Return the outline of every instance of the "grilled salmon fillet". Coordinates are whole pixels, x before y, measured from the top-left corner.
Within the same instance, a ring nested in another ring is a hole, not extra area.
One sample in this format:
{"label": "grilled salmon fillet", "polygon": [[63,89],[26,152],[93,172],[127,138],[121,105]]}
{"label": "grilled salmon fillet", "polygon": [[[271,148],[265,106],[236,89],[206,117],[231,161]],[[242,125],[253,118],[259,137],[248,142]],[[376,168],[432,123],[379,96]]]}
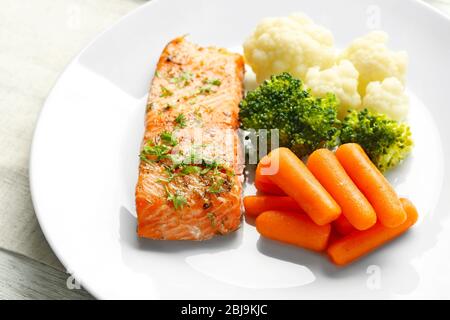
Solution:
{"label": "grilled salmon fillet", "polygon": [[149,93],[145,122],[145,132],[140,157],[139,177],[136,189],[136,207],[138,218],[138,236],[147,238],[166,240],[206,240],[218,234],[227,234],[239,228],[241,217],[241,194],[242,190],[239,140],[237,136],[239,103],[243,95],[244,62],[241,56],[216,47],[200,47],[182,38],[171,41],[164,49],[159,60]]}

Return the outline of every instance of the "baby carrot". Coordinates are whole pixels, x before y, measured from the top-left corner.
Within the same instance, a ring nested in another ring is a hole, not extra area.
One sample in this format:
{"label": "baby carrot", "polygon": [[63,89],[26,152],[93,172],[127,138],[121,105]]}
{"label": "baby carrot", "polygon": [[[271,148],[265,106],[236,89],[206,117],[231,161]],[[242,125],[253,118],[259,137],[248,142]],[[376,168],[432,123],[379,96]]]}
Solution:
{"label": "baby carrot", "polygon": [[322,185],[327,190],[342,209],[342,213],[352,226],[359,230],[365,230],[373,226],[377,220],[376,214],[373,208],[366,198],[350,178],[332,151],[325,149],[318,149],[309,156],[307,163],[308,168]]}
{"label": "baby carrot", "polygon": [[293,211],[304,214],[304,212],[298,205],[295,200],[287,196],[280,196],[262,195],[260,196],[250,196],[244,197],[244,207],[247,215],[256,217],[261,213],[266,211],[273,210],[289,211]]}
{"label": "baby carrot", "polygon": [[256,170],[255,175],[254,181],[256,189],[264,193],[276,195],[285,195],[285,193],[265,175],[262,175],[261,171],[262,169],[262,163],[263,163],[268,160],[267,156],[263,157],[257,166]]}
{"label": "baby carrot", "polygon": [[394,189],[372,162],[359,144],[349,143],[340,146],[336,152],[336,156],[350,177],[374,208],[378,218],[384,226],[393,228],[402,224],[406,219],[406,214],[398,197]]}
{"label": "baby carrot", "polygon": [[338,218],[341,213],[341,209],[335,201],[308,169],[304,163],[290,150],[286,148],[279,148],[272,151],[269,155],[269,161],[261,162],[264,167],[269,167],[274,168],[274,173],[268,177],[288,195],[294,199],[316,224],[321,225],[325,225]]}
{"label": "baby carrot", "polygon": [[322,251],[326,248],[331,229],[330,225],[318,226],[306,215],[288,211],[265,211],[256,218],[256,227],[258,232],[264,237],[316,251]]}
{"label": "baby carrot", "polygon": [[346,265],[367,254],[389,241],[395,238],[403,233],[413,225],[417,221],[418,215],[417,211],[413,204],[408,199],[400,199],[403,207],[407,214],[407,219],[401,225],[394,228],[389,228],[384,226],[380,223],[378,223],[373,227],[367,230],[361,231],[355,231],[336,241],[328,247],[327,252],[331,260],[338,265]]}
{"label": "baby carrot", "polygon": [[332,222],[332,227],[341,235],[346,235],[352,232],[357,230],[352,225],[348,220],[342,213],[336,220]]}

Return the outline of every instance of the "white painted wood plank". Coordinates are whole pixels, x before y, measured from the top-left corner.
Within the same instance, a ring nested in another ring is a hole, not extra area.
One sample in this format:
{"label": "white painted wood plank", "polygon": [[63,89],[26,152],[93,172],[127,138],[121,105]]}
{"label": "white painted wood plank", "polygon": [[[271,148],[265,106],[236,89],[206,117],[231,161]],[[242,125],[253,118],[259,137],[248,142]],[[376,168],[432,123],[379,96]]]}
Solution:
{"label": "white painted wood plank", "polygon": [[37,299],[41,300],[56,299],[76,299],[81,300],[94,299],[89,293],[82,289],[76,289],[70,290],[67,286],[69,275],[57,269],[23,256],[0,249],[0,299]]}
{"label": "white painted wood plank", "polygon": [[38,224],[31,201],[28,176],[29,151],[36,120],[41,107],[58,76],[74,56],[92,39],[100,32],[113,24],[124,15],[147,1],[145,0],[97,0],[93,1],[77,0],[0,0],[0,190],[0,247],[32,258],[58,268],[63,268],[47,244]]}

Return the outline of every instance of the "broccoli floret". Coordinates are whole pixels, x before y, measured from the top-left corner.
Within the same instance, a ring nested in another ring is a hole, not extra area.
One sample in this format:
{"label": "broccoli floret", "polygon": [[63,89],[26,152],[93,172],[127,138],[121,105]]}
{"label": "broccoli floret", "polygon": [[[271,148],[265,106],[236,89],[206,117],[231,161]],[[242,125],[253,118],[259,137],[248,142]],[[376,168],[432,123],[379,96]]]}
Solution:
{"label": "broccoli floret", "polygon": [[356,143],[360,144],[377,167],[383,172],[395,166],[403,160],[412,149],[413,143],[409,126],[407,124],[395,121],[382,114],[374,113],[364,109],[360,111],[351,111],[345,118],[342,126],[340,139],[342,143]]}
{"label": "broccoli floret", "polygon": [[304,156],[321,147],[335,147],[338,141],[340,123],[337,117],[337,100],[332,93],[322,98],[313,98],[308,91],[304,89],[301,81],[286,73],[282,73],[265,81],[255,90],[247,93],[246,97],[240,103],[240,117],[242,129],[279,129],[280,146],[288,147],[300,157]]}

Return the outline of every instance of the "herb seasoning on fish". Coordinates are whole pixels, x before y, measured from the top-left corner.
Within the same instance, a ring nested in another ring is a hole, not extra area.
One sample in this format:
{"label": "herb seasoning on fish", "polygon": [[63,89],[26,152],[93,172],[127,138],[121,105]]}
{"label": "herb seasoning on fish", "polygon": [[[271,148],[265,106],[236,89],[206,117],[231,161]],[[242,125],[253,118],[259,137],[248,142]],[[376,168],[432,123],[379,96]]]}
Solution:
{"label": "herb seasoning on fish", "polygon": [[[138,235],[146,238],[170,240],[206,240],[218,234],[227,234],[237,229],[241,221],[241,184],[237,161],[237,144],[230,153],[224,132],[230,131],[235,143],[239,143],[236,130],[239,126],[239,104],[243,94],[243,85],[244,63],[241,56],[219,48],[212,47],[202,48],[178,37],[166,46],[159,60],[149,93],[146,114],[146,130],[140,156],[139,178],[136,188],[136,209],[138,217]],[[196,132],[201,129],[202,143],[196,143]]]}

